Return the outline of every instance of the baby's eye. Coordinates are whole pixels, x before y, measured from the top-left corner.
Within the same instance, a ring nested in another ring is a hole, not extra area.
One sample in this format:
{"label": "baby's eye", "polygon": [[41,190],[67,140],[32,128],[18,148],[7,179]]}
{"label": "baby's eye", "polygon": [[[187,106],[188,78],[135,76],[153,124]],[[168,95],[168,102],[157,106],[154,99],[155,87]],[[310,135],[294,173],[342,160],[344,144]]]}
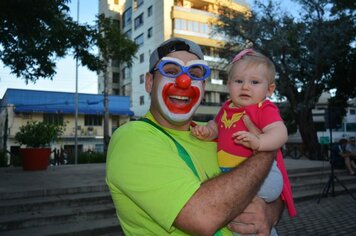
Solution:
{"label": "baby's eye", "polygon": [[251,84],[255,85],[260,83],[260,82],[256,80],[252,80],[251,83]]}
{"label": "baby's eye", "polygon": [[236,79],[235,82],[235,83],[242,84],[243,82],[243,80]]}

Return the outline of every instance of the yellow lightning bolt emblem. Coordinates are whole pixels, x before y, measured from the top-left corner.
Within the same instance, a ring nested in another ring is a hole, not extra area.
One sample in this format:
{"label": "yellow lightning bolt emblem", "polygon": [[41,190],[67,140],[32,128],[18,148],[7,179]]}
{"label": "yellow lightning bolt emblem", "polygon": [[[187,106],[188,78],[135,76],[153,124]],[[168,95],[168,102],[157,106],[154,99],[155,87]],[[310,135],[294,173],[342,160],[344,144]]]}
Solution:
{"label": "yellow lightning bolt emblem", "polygon": [[224,113],[221,119],[222,123],[224,124],[225,128],[230,128],[235,122],[239,121],[244,114],[246,112],[241,112],[233,114],[230,120],[227,118],[227,114],[225,109],[224,112]]}

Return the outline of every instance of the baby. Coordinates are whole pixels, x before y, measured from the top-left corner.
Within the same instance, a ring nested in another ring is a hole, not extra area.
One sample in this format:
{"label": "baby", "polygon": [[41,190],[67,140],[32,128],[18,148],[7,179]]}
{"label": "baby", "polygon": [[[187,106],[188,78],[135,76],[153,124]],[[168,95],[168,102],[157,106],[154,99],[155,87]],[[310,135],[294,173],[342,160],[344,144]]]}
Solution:
{"label": "baby", "polygon": [[[274,91],[276,86],[274,81],[275,77],[275,66],[268,58],[252,49],[246,49],[235,56],[228,71],[228,79],[227,84],[230,95],[230,100],[226,101],[214,119],[204,126],[195,126],[192,130],[192,134],[198,138],[204,140],[213,140],[218,138],[218,162],[222,172],[226,172],[242,163],[247,158],[257,151],[269,151],[278,150],[284,145],[288,138],[287,130],[279,113],[277,106],[267,99]],[[276,160],[257,195],[267,202],[275,201],[282,194],[282,198],[286,200],[287,207],[291,216],[296,214],[287,173],[285,169],[283,158],[279,150]],[[256,135],[248,131],[241,118],[246,114],[263,133]]]}

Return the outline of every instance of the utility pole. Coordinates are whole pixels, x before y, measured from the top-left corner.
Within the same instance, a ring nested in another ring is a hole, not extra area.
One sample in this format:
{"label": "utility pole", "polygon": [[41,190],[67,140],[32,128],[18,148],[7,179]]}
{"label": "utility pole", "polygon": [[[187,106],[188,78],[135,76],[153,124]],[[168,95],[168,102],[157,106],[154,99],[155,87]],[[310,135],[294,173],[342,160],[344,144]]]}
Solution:
{"label": "utility pole", "polygon": [[[78,57],[76,57],[76,71],[75,76],[76,74],[75,81],[76,81],[75,84],[75,142],[74,159],[76,165],[78,161],[78,123],[78,66],[79,68],[78,61]],[[79,0],[77,0],[77,24],[79,24]]]}

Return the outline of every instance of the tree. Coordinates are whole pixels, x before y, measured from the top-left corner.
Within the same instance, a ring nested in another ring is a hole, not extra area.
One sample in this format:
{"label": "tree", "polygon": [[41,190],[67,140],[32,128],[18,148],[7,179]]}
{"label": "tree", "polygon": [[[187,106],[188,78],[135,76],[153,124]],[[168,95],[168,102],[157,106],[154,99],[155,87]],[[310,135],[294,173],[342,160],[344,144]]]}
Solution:
{"label": "tree", "polygon": [[[295,18],[281,10],[280,5],[269,0],[266,4],[260,1],[255,1],[256,8],[245,14],[234,11],[222,6],[218,22],[214,23],[215,32],[223,33],[227,41],[223,49],[227,59],[231,59],[232,55],[238,50],[251,46],[268,56],[276,64],[277,76],[276,80],[278,95],[282,98],[286,98],[290,106],[289,117],[293,117],[298,127],[303,141],[311,159],[320,159],[320,147],[313,121],[312,110],[322,93],[331,89],[337,89],[338,99],[346,101],[351,95],[355,95],[354,87],[356,80],[354,67],[355,59],[355,51],[352,45],[355,43],[355,13],[350,13],[350,4],[336,4],[331,0],[297,0],[303,10],[299,13],[300,18]],[[345,77],[351,86],[344,86],[340,79]]]}
{"label": "tree", "polygon": [[83,65],[88,67],[91,70],[97,70],[103,66],[97,55],[93,54],[90,49],[96,44],[92,39],[96,32],[90,25],[79,25],[68,15],[69,8],[66,4],[70,1],[68,0],[4,0],[0,2],[0,60],[18,77],[22,77],[26,83],[36,81],[43,78],[53,79],[56,72],[56,59],[61,58],[72,52],[74,57],[79,59]]}
{"label": "tree", "polygon": [[109,132],[109,126],[108,97],[109,92],[108,89],[108,85],[107,66],[112,60],[116,60],[120,66],[124,63],[130,65],[132,64],[133,56],[137,51],[138,47],[135,43],[128,39],[125,35],[121,33],[120,26],[116,21],[105,17],[104,15],[99,15],[97,22],[98,27],[97,40],[97,45],[100,51],[101,57],[104,62],[104,66],[101,72],[103,73],[104,81],[104,153],[106,153],[110,139]]}
{"label": "tree", "polygon": [[[108,104],[108,83],[106,73],[108,64],[112,60],[117,60],[120,65],[124,63],[130,65],[138,47],[135,43],[130,40],[121,32],[119,22],[105,17],[104,15],[97,16],[96,25],[92,26],[87,24],[80,25],[68,15],[69,9],[66,4],[71,0],[4,0],[0,2],[0,60],[18,77],[24,78],[26,83],[31,82],[35,83],[39,79],[47,78],[52,80],[56,72],[56,59],[72,54],[74,58],[79,60],[83,66],[87,66],[90,70],[104,74],[104,148],[105,152],[109,141],[108,119],[109,121]],[[92,49],[96,47],[100,49],[100,55],[95,54]]]}

